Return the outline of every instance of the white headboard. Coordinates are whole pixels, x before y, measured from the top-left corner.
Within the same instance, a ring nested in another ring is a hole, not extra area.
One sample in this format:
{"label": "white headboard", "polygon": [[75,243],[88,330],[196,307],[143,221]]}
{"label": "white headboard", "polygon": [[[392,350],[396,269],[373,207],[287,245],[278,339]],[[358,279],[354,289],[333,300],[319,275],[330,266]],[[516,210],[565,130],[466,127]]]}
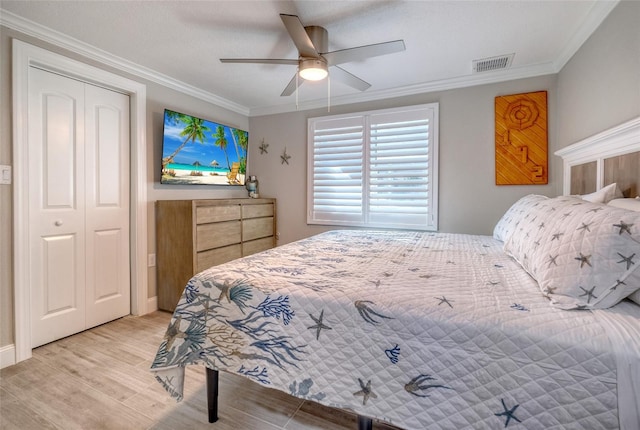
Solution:
{"label": "white headboard", "polygon": [[[563,195],[583,193],[572,191],[572,167],[574,171],[574,185],[576,170],[580,176],[581,167],[588,167],[591,172],[588,176],[593,176],[586,181],[595,181],[595,189],[586,192],[595,191],[610,183],[617,182],[622,182],[626,183],[625,189],[634,194],[640,193],[640,116],[622,124],[556,151],[555,154],[563,158]],[[625,156],[622,163],[623,169],[612,167],[605,177],[605,165],[609,161],[621,156]],[[635,195],[626,195],[626,197],[635,197]]]}

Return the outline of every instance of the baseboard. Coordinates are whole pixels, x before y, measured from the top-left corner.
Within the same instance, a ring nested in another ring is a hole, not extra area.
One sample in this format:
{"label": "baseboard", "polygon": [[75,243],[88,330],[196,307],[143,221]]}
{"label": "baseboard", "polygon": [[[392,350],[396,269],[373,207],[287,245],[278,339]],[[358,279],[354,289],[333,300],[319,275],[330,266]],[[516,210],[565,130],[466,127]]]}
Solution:
{"label": "baseboard", "polygon": [[146,313],[150,313],[158,310],[158,304],[157,296],[152,297],[147,299]]}
{"label": "baseboard", "polygon": [[10,366],[15,364],[15,346],[13,344],[0,347],[0,369]]}

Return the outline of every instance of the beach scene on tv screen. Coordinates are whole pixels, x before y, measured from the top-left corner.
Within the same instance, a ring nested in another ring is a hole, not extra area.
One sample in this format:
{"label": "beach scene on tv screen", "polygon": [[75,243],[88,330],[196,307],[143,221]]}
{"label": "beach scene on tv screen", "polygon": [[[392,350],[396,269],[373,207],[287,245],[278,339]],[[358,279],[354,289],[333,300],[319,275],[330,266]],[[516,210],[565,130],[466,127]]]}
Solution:
{"label": "beach scene on tv screen", "polygon": [[162,173],[161,184],[245,185],[248,139],[248,132],[192,116],[171,111],[165,109],[162,155]]}

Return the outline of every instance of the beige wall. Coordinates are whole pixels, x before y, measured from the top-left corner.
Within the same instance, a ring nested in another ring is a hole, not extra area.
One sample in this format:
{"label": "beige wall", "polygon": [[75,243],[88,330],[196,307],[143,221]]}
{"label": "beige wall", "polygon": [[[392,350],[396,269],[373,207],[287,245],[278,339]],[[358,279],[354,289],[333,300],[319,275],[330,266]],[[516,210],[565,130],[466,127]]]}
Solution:
{"label": "beige wall", "polygon": [[[418,95],[354,105],[332,107],[330,113],[323,109],[250,118],[251,141],[249,158],[260,162],[252,164],[251,173],[258,176],[261,195],[278,198],[278,226],[281,245],[332,228],[306,225],[306,190],[307,152],[306,130],[307,118],[333,114],[435,102],[439,102],[439,231],[490,235],[497,220],[518,197],[530,193],[553,195],[559,192],[561,185],[561,164],[557,157],[550,156],[550,181],[548,185],[530,186],[496,186],[494,163],[494,98],[501,95],[544,90],[548,91],[549,133],[550,155],[555,149],[556,79],[555,75]],[[257,145],[262,139],[269,144],[269,154],[260,154]],[[291,158],[288,165],[281,163],[280,157],[285,147]]]}
{"label": "beige wall", "polygon": [[558,143],[561,148],[636,117],[640,116],[640,1],[622,1],[566,65],[558,75]]}

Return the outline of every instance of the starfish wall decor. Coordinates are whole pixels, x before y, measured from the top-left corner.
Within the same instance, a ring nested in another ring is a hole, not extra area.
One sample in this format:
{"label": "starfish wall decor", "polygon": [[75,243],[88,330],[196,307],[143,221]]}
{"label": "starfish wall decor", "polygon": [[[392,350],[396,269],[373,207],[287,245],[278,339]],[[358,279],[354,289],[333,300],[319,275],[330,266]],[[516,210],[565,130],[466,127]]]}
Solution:
{"label": "starfish wall decor", "polygon": [[267,153],[268,155],[268,149],[269,145],[267,142],[266,144],[263,137],[260,147],[259,145],[260,153],[260,154],[264,154]]}
{"label": "starfish wall decor", "polygon": [[285,148],[282,155],[280,156],[281,158],[281,164],[285,164],[289,165],[289,159],[291,159],[291,156],[287,154],[286,146]]}

